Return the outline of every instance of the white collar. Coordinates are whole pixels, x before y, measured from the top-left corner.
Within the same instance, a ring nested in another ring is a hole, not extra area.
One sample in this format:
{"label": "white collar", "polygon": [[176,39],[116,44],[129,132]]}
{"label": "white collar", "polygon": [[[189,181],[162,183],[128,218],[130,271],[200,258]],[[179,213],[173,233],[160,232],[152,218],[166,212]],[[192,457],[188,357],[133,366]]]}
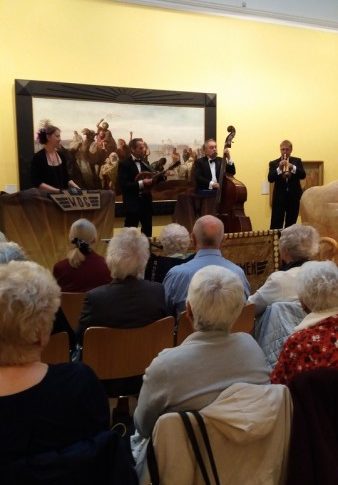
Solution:
{"label": "white collar", "polygon": [[331,316],[338,314],[338,307],[335,307],[331,309],[318,312],[312,312],[307,315],[301,322],[299,325],[294,328],[293,333],[297,331],[312,327],[314,326],[322,320],[323,320]]}

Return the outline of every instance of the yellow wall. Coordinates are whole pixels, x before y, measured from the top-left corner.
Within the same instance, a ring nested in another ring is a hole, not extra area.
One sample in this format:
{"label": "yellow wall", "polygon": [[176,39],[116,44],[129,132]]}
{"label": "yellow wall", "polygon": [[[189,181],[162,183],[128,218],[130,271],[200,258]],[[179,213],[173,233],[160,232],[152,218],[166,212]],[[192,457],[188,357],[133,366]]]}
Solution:
{"label": "yellow wall", "polygon": [[294,153],[306,160],[325,160],[325,183],[338,178],[338,153],[337,138],[338,116],[338,35],[333,33],[220,17],[117,4],[112,0],[61,0],[50,2],[39,0],[0,0],[0,97],[1,103],[0,126],[1,154],[0,189],[6,184],[18,184],[18,178],[15,112],[14,78],[187,91],[216,92],[218,97],[217,120],[217,133],[220,149],[223,144],[226,126],[233,123],[238,131],[231,153],[236,162],[238,178],[246,184],[249,196],[245,211],[251,218],[255,229],[263,229],[269,226],[270,209],[267,195],[261,195],[261,184],[266,178],[268,161],[279,156],[278,146],[281,139],[288,138],[294,142]]}

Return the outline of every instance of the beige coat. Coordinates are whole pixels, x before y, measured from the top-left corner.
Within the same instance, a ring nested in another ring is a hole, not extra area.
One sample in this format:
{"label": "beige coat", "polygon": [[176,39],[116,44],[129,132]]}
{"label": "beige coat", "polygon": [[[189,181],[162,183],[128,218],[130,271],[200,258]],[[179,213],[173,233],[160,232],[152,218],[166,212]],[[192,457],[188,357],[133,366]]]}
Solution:
{"label": "beige coat", "polygon": [[[280,485],[284,483],[286,469],[292,407],[289,391],[284,385],[258,385],[237,383],[222,392],[214,402],[200,411],[206,424],[221,484],[228,485]],[[204,481],[201,475],[183,426],[180,416],[176,412],[160,416],[153,431],[153,440],[159,468],[161,485],[203,485]],[[196,422],[192,416],[191,420],[195,429]],[[145,479],[141,483],[145,484],[150,482]],[[204,447],[200,445],[205,458]],[[198,430],[195,434],[200,438]],[[212,477],[210,469],[208,476]]]}

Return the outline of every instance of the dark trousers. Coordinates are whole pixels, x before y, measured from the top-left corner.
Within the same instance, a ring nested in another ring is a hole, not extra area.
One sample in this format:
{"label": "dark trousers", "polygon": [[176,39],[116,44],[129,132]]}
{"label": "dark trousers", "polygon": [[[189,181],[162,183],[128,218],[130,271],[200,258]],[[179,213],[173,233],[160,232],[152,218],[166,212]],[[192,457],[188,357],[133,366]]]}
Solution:
{"label": "dark trousers", "polygon": [[287,197],[288,193],[286,196],[282,198],[274,199],[272,205],[272,211],[270,229],[279,229],[284,227],[284,220],[285,222],[285,227],[291,226],[291,225],[296,223],[298,218],[300,201],[299,199],[291,199]]}
{"label": "dark trousers", "polygon": [[141,195],[138,199],[138,207],[134,210],[130,210],[127,205],[126,210],[126,215],[124,225],[124,227],[138,227],[139,222],[141,225],[141,231],[148,237],[152,237],[152,200],[147,196]]}

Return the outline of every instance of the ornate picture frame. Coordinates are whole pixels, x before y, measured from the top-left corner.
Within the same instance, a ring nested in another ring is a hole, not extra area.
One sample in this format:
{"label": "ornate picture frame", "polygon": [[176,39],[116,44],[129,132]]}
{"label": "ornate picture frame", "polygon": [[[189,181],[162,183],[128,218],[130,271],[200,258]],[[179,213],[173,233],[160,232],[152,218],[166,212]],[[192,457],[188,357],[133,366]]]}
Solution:
{"label": "ornate picture frame", "polygon": [[[208,138],[216,138],[216,94],[118,87],[29,80],[15,80],[16,114],[19,167],[19,178],[20,190],[30,188],[30,164],[34,153],[39,148],[35,140],[37,128],[37,117],[41,117],[41,109],[39,116],[34,112],[35,106],[44,101],[49,110],[44,118],[49,119],[61,129],[61,134],[67,130],[57,121],[64,118],[69,110],[69,119],[76,119],[74,113],[78,106],[90,102],[90,106],[94,112],[90,128],[97,127],[99,107],[103,106],[100,117],[104,118],[108,112],[117,111],[120,107],[124,117],[137,110],[142,114],[151,111],[153,117],[142,120],[144,126],[153,121],[155,130],[157,111],[164,120],[163,133],[163,144],[170,155],[170,150],[177,145],[165,131],[167,127],[174,126],[181,122],[185,126],[185,119],[191,110],[195,114],[194,108],[199,109],[196,124],[197,139],[191,140],[194,129],[194,118],[191,124],[187,143],[201,143]],[[163,196],[154,195],[154,213],[163,214],[172,212],[175,201],[175,183],[172,179],[168,190],[163,190],[166,200],[160,200]],[[133,135],[144,138],[150,146],[160,145],[159,141],[149,139],[151,135],[144,136],[139,128]],[[115,121],[108,120],[112,126],[113,135],[117,139],[123,136],[118,132],[114,134]],[[130,127],[143,125],[138,119],[138,124],[130,118]],[[79,124],[73,127],[74,131],[85,128],[79,119]],[[170,108],[170,115],[166,114],[166,107]],[[180,142],[180,148],[184,147],[184,142]],[[180,188],[183,189],[181,182]]]}

